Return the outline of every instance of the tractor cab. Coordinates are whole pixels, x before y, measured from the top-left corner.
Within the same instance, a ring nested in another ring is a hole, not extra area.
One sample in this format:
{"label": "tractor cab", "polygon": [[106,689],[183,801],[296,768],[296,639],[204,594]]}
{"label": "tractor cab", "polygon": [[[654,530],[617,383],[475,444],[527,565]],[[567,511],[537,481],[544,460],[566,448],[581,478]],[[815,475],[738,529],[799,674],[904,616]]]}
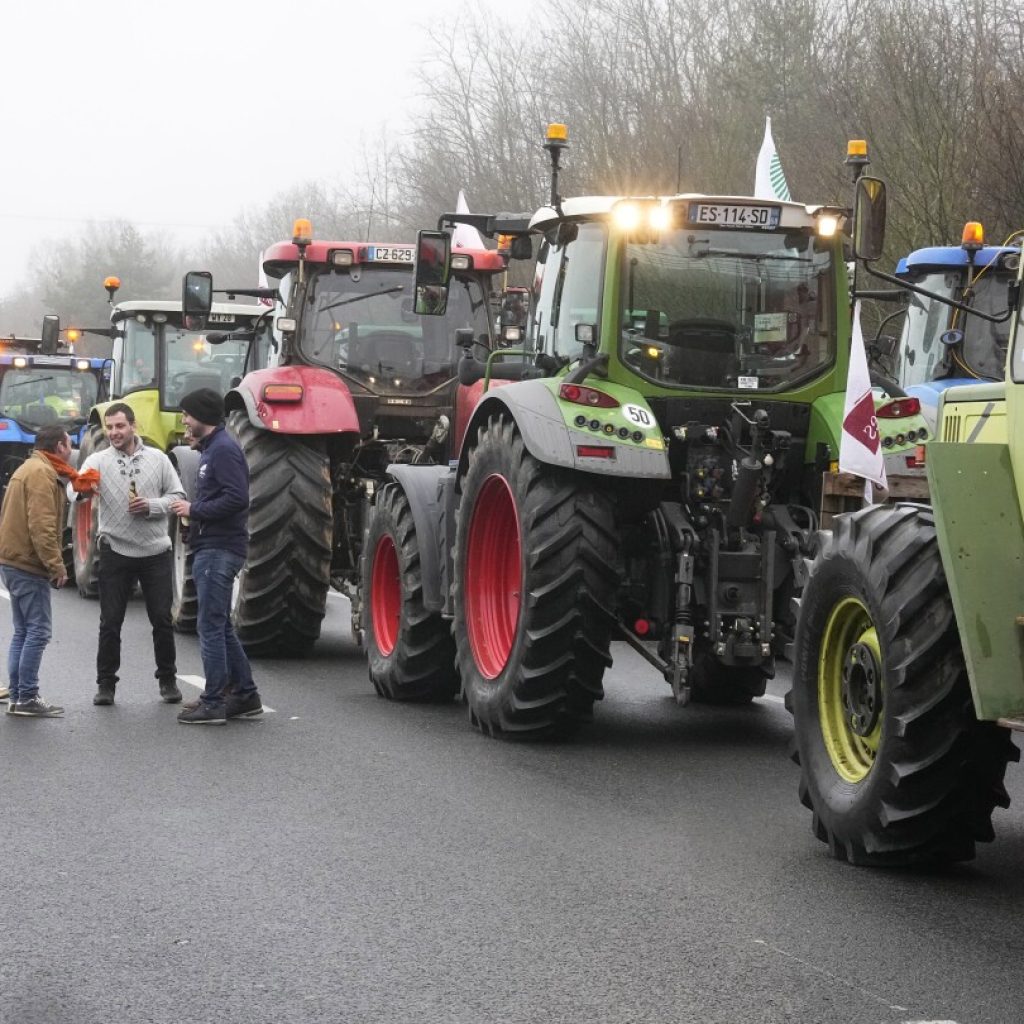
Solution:
{"label": "tractor cab", "polygon": [[323,367],[341,376],[349,388],[363,429],[417,441],[430,436],[438,411],[452,407],[457,365],[456,332],[467,330],[484,349],[493,348],[492,279],[505,271],[505,259],[493,249],[461,249],[451,256],[451,285],[443,315],[429,316],[416,311],[412,272],[416,253],[416,245],[306,240],[297,227],[296,240],[274,244],[263,254],[266,277],[277,283],[279,298],[274,330],[277,366],[300,364]]}
{"label": "tractor cab", "polygon": [[933,413],[940,393],[953,384],[979,380],[1002,380],[1009,338],[1009,320],[994,321],[967,314],[943,301],[954,299],[995,317],[1007,309],[1007,289],[1015,276],[1021,250],[1016,247],[977,245],[973,247],[938,246],[917,250],[898,262],[896,277],[919,286],[932,295],[911,292],[898,350],[896,378],[903,389],[911,389]]}
{"label": "tractor cab", "polygon": [[245,372],[249,339],[218,341],[217,334],[251,330],[258,318],[267,312],[263,308],[215,303],[202,331],[187,325],[177,301],[127,301],[114,306],[111,319],[115,329],[113,393],[119,397],[146,390],[157,390],[161,410],[177,410],[183,394],[200,387],[208,387],[223,393],[230,389]]}

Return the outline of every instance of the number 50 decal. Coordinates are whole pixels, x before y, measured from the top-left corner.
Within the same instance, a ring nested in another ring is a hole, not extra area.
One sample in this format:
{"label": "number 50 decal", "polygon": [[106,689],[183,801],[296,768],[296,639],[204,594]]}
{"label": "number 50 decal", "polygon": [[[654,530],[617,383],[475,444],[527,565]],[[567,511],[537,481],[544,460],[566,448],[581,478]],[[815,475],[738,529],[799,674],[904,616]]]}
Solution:
{"label": "number 50 decal", "polygon": [[653,420],[651,414],[643,407],[630,404],[623,406],[623,411],[626,417],[632,422],[645,428],[653,425]]}

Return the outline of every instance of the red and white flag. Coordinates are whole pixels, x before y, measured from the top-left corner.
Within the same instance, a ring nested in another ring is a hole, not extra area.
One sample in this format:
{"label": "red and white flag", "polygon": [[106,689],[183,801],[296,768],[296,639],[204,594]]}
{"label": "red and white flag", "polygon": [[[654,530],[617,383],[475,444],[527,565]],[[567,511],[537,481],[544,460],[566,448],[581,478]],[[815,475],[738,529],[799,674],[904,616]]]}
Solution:
{"label": "red and white flag", "polygon": [[[452,240],[453,249],[461,248],[484,249],[485,245],[479,232],[475,227],[465,224],[457,224],[454,229]],[[459,190],[455,213],[470,213],[463,191]]]}
{"label": "red and white flag", "polygon": [[859,476],[866,480],[865,499],[872,501],[871,483],[883,489],[887,486],[884,462],[864,342],[860,324],[860,300],[854,305],[851,346],[839,455],[839,470]]}

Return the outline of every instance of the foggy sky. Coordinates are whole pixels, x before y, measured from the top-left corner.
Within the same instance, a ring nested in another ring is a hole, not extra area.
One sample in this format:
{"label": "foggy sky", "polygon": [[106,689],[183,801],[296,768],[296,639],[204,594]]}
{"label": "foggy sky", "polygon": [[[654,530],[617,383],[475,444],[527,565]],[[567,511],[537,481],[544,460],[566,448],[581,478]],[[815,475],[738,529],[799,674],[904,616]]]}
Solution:
{"label": "foggy sky", "polygon": [[[178,0],[174,3],[134,0],[31,0],[6,6],[2,18],[4,98],[0,101],[0,295],[9,294],[26,275],[32,247],[81,231],[87,221],[124,218],[183,244],[195,243],[208,230],[229,224],[243,208],[261,207],[278,192],[304,181],[339,179],[384,130],[398,138],[415,109],[426,24],[452,25],[466,0],[302,0],[301,4],[254,0]],[[472,6],[500,18],[509,16],[508,0],[473,0]],[[522,16],[534,0],[519,1],[513,13]]]}

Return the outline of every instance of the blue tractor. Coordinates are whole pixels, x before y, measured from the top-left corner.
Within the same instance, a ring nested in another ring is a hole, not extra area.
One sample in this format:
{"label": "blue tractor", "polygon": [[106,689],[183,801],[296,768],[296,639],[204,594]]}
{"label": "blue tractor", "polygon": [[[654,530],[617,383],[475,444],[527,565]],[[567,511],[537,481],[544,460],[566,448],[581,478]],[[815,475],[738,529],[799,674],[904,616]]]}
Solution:
{"label": "blue tractor", "polygon": [[45,425],[58,424],[64,426],[77,449],[84,432],[89,410],[106,396],[109,360],[80,357],[59,345],[59,321],[57,317],[46,317],[42,338],[0,337],[0,499],[3,494],[10,476],[31,453],[37,431]]}

